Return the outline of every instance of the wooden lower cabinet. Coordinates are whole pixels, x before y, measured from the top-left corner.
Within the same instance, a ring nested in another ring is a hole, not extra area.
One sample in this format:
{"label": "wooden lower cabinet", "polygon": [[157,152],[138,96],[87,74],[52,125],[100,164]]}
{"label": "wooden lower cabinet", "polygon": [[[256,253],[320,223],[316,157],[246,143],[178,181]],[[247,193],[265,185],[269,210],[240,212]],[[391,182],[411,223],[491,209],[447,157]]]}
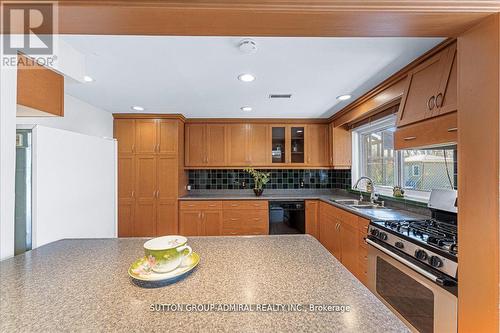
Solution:
{"label": "wooden lower cabinet", "polygon": [[366,285],[367,273],[367,246],[365,242],[369,220],[362,218],[324,202],[320,202],[319,207],[319,240],[338,260],[362,282]]}
{"label": "wooden lower cabinet", "polygon": [[200,211],[196,210],[181,210],[179,220],[179,234],[186,236],[217,236],[221,234],[222,211],[218,210],[211,211],[209,210]]}
{"label": "wooden lower cabinet", "polygon": [[186,236],[207,236],[230,235],[264,235],[269,233],[268,226],[268,205],[267,201],[254,201],[181,201],[179,204],[179,234]]}
{"label": "wooden lower cabinet", "polygon": [[319,240],[319,200],[308,200],[306,201],[305,224],[305,229],[306,233],[311,235]]}
{"label": "wooden lower cabinet", "polygon": [[216,236],[221,235],[222,219],[222,212],[219,210],[208,210],[202,212],[203,226],[202,230],[202,234],[206,236]]}
{"label": "wooden lower cabinet", "polygon": [[267,210],[224,210],[223,217],[222,235],[264,235],[269,233],[268,228],[268,214]]}

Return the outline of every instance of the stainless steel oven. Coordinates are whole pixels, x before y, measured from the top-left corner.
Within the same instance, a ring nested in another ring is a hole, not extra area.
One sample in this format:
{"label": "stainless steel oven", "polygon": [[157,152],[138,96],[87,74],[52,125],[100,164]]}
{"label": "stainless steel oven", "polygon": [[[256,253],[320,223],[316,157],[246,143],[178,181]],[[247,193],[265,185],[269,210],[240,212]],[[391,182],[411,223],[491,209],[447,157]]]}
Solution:
{"label": "stainless steel oven", "polygon": [[446,286],[438,272],[434,272],[425,267],[418,260],[400,253],[394,253],[387,245],[374,239],[367,239],[368,245],[368,286],[371,291],[403,321],[415,332],[457,332],[457,305],[456,286]]}

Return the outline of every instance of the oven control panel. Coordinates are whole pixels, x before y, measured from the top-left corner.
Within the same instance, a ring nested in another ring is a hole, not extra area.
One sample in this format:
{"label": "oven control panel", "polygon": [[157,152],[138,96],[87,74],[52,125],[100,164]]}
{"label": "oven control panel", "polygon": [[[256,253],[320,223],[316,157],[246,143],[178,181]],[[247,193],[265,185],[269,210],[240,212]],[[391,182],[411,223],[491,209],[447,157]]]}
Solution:
{"label": "oven control panel", "polygon": [[444,257],[405,239],[399,237],[382,229],[375,227],[377,226],[370,225],[368,233],[373,237],[399,250],[436,269],[452,277],[456,278],[457,274],[458,263],[450,259]]}

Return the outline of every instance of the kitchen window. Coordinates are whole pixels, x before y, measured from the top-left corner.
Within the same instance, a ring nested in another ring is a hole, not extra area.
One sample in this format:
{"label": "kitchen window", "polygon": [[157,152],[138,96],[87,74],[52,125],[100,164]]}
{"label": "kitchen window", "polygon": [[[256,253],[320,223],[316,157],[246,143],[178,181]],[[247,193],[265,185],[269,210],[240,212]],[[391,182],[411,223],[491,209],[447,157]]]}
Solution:
{"label": "kitchen window", "polygon": [[[359,177],[366,176],[372,179],[377,193],[388,195],[392,195],[392,187],[401,186],[405,191],[405,195],[409,198],[422,201],[427,201],[433,188],[456,188],[456,149],[452,147],[418,150],[394,150],[394,133],[396,129],[396,119],[394,115],[356,128],[353,132],[353,173],[352,178],[353,186]],[[361,183],[359,188],[363,189],[366,183]]]}

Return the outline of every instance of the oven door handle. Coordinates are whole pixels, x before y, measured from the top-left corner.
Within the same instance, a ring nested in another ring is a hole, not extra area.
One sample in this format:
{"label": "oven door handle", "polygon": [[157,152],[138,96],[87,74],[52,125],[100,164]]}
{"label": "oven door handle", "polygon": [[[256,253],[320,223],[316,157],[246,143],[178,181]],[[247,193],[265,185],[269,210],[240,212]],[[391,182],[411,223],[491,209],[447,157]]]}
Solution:
{"label": "oven door handle", "polygon": [[380,245],[369,239],[366,239],[366,242],[394,259],[405,265],[409,267],[415,271],[435,282],[439,284],[442,284],[442,279],[431,273],[430,273],[416,265],[405,259],[400,257],[389,250],[386,249]]}

